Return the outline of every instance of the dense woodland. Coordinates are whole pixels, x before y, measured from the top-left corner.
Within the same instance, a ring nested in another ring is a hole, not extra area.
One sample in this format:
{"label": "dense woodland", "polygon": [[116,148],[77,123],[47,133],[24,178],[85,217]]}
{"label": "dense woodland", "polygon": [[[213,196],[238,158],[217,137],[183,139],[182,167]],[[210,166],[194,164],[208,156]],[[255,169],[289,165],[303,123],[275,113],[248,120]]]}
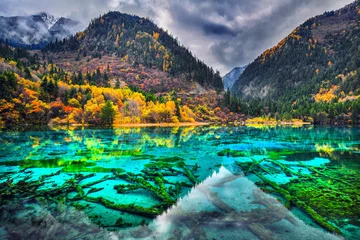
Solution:
{"label": "dense woodland", "polygon": [[317,124],[359,124],[360,94],[360,23],[360,3],[357,1],[337,11],[327,12],[323,15],[310,19],[296,29],[276,46],[266,51],[252,63],[248,67],[235,84],[232,90],[234,96],[227,98],[232,110],[240,109],[239,111],[252,116],[262,116],[266,118],[288,119],[297,118]]}
{"label": "dense woodland", "polygon": [[[221,92],[223,84],[219,74],[196,58],[173,37],[154,24],[150,20],[116,12],[111,12],[91,21],[87,29],[67,39],[51,43],[41,51],[29,51],[19,48],[11,48],[7,42],[0,43],[0,111],[2,124],[86,124],[103,125],[133,123],[171,123],[200,121],[225,123],[244,120],[244,116],[249,117],[262,117],[262,119],[290,121],[296,119],[322,125],[329,124],[340,125],[360,123],[360,51],[359,28],[360,14],[359,1],[340,10],[309,19],[273,48],[266,51],[251,64],[247,68],[231,90]],[[73,58],[69,57],[63,65],[73,67],[71,72],[56,64],[65,56],[76,56]],[[194,82],[206,88],[203,93],[192,93],[195,87]]]}
{"label": "dense woodland", "polygon": [[53,64],[45,61],[35,53],[21,49],[9,47],[7,43],[0,43],[0,125],[38,124],[63,125],[85,124],[100,125],[145,123],[173,123],[203,121],[221,122],[234,120],[238,118],[237,114],[232,114],[224,104],[222,98],[213,91],[205,95],[193,96],[179,96],[175,91],[159,94],[144,91],[140,88],[132,85],[120,86],[119,82],[115,81],[110,84],[111,80],[107,75],[107,69],[98,69],[92,73],[84,73],[80,71],[76,73],[69,73]]}
{"label": "dense woodland", "polygon": [[[26,51],[18,49],[13,49],[4,44],[0,44],[0,67],[7,70],[0,72],[0,103],[1,123],[6,124],[91,124],[101,125],[128,123],[150,123],[165,122],[169,123],[188,122],[194,122],[195,115],[189,107],[181,105],[175,95],[169,95],[158,98],[153,94],[148,94],[133,90],[128,87],[120,88],[100,87],[82,84],[86,76],[79,74],[69,74],[58,68],[53,64],[40,63],[39,58],[31,55]],[[104,82],[107,78],[101,72],[98,77]],[[72,78],[74,83],[68,85]]]}
{"label": "dense woodland", "polygon": [[175,39],[162,29],[157,27],[151,20],[132,15],[124,14],[117,12],[110,12],[93,20],[92,20],[88,28],[83,32],[78,33],[69,39],[49,44],[43,51],[61,52],[78,51],[78,59],[89,56],[100,58],[105,55],[115,55],[124,62],[128,62],[135,66],[142,64],[149,68],[155,67],[174,76],[184,75],[188,81],[194,80],[202,85],[213,87],[219,90],[224,88],[220,75],[201,61],[193,56],[190,51],[183,46]]}

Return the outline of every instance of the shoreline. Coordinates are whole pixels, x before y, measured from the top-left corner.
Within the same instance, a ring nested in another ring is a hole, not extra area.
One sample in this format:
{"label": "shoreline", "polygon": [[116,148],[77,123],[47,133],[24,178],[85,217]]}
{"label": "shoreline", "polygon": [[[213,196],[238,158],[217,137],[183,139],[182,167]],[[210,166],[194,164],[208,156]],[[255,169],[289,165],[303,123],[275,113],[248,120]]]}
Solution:
{"label": "shoreline", "polygon": [[273,126],[294,126],[311,125],[315,125],[309,122],[301,122],[295,121],[297,122],[282,121],[278,121],[280,122],[245,122],[244,126],[252,125],[256,125]]}
{"label": "shoreline", "polygon": [[205,122],[196,122],[192,123],[190,122],[188,123],[143,123],[117,124],[110,126],[115,128],[128,127],[178,127],[195,126],[206,126],[214,124],[210,122],[209,123]]}
{"label": "shoreline", "polygon": [[360,127],[360,125],[351,125],[347,124],[343,125],[317,125],[310,122],[305,122],[293,121],[295,122],[288,121],[284,121],[274,122],[268,121],[266,122],[236,122],[238,123],[231,122],[227,123],[205,122],[193,122],[171,123],[134,123],[120,124],[116,124],[109,126],[98,125],[84,124],[60,125],[50,125],[52,124],[38,125],[25,124],[15,125],[0,125],[0,131],[8,129],[8,130],[21,129],[19,130],[33,129],[47,127],[51,129],[55,129],[60,128],[62,129],[67,128],[135,128],[158,127],[190,127],[213,126],[223,126],[246,127],[282,127],[300,127],[311,126],[334,127],[349,127],[347,128],[356,127]]}
{"label": "shoreline", "polygon": [[120,124],[108,125],[110,126],[102,125],[81,124],[61,125],[55,125],[51,124],[37,125],[26,124],[16,125],[10,125],[4,126],[0,125],[0,131],[6,129],[10,130],[15,129],[19,129],[17,128],[24,129],[41,128],[46,127],[50,129],[54,129],[77,128],[135,128],[158,127],[192,127],[209,126],[215,124],[212,122],[184,122],[180,123],[134,123]]}

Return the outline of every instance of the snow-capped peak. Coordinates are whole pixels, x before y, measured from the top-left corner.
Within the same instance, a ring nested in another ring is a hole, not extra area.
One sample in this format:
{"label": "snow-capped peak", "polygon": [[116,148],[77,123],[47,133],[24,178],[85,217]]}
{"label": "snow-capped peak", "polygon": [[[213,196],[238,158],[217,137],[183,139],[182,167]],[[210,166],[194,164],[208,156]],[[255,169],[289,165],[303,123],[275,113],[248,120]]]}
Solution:
{"label": "snow-capped peak", "polygon": [[48,29],[50,29],[60,18],[54,16],[46,13],[47,12],[41,12],[36,15],[39,15],[41,17],[47,26]]}

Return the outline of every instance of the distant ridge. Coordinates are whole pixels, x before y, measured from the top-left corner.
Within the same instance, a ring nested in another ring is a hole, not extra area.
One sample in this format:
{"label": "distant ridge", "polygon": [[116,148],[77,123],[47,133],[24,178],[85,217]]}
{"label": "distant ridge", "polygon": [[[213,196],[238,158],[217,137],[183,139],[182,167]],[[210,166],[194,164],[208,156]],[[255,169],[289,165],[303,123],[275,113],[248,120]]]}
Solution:
{"label": "distant ridge", "polygon": [[235,82],[245,70],[247,66],[243,66],[245,67],[237,67],[233,69],[223,77],[224,89],[224,90],[231,89],[233,85]]}
{"label": "distant ridge", "polygon": [[78,31],[80,26],[79,22],[74,21],[70,19],[62,17],[56,17],[50,14],[41,11],[40,13],[28,16],[24,16],[0,17],[0,39],[4,42],[7,40],[10,45],[18,47],[33,48],[42,48],[48,43],[57,39],[59,40],[68,37]]}

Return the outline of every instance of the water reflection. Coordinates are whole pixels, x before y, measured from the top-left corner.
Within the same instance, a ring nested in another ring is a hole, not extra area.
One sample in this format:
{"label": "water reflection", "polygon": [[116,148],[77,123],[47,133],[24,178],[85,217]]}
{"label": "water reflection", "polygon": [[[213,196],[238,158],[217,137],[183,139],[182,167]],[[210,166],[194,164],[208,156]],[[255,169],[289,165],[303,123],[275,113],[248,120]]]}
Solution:
{"label": "water reflection", "polygon": [[176,205],[163,214],[157,217],[154,222],[147,226],[141,226],[122,233],[121,237],[127,238],[148,239],[257,239],[327,239],[342,239],[339,237],[325,232],[313,226],[308,225],[283,206],[277,199],[265,193],[249,180],[241,173],[234,174],[222,166],[219,171],[214,173],[203,182],[195,187],[184,197],[178,201]]}
{"label": "water reflection", "polygon": [[94,224],[90,220],[82,211],[78,211],[61,203],[46,206],[33,202],[14,202],[0,208],[2,226],[0,230],[0,239],[20,239],[24,236],[28,236],[28,239],[139,239],[250,239],[324,239],[328,240],[341,238],[325,232],[316,227],[308,225],[283,206],[277,199],[265,193],[249,180],[237,169],[231,172],[222,166],[220,169],[194,188],[165,213],[161,214],[150,224],[119,231],[110,231],[101,228]]}
{"label": "water reflection", "polygon": [[[86,227],[85,235],[96,238],[102,234],[105,239],[112,238],[199,239],[337,239],[333,235],[324,233],[315,222],[326,222],[328,229],[340,230],[349,240],[359,236],[359,211],[360,151],[360,129],[324,128],[270,128],[264,129],[225,127],[190,127],[185,128],[139,128],[64,130],[48,131],[0,132],[0,223],[0,239],[4,239],[1,234],[32,234],[41,238],[47,234],[55,239],[58,233],[72,232],[62,238],[81,237],[81,229]],[[312,220],[306,213],[313,210]],[[35,230],[42,221],[43,229]],[[298,209],[294,206],[303,206],[307,211]]]}

